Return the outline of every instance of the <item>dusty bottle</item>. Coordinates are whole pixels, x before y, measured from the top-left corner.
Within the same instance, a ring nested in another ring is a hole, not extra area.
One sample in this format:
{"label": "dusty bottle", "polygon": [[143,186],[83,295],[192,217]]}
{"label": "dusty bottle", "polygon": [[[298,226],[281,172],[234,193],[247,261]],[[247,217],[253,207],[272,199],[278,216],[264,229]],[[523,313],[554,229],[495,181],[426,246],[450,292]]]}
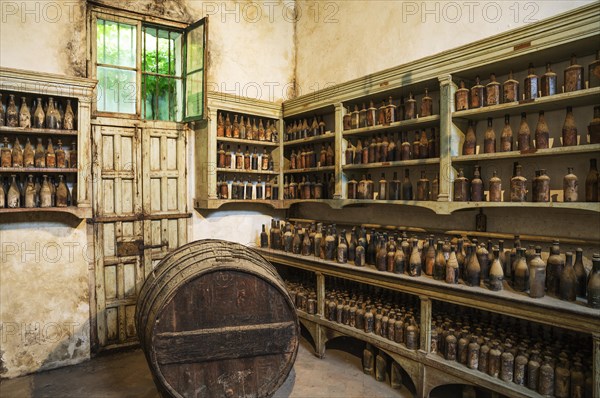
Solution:
{"label": "dusty bottle", "polygon": [[518,149],[522,152],[529,151],[531,146],[531,134],[526,118],[526,113],[521,113],[521,121],[518,133],[517,142],[518,140]]}
{"label": "dusty bottle", "polygon": [[267,248],[269,245],[269,237],[267,234],[266,230],[266,226],[264,223],[262,226],[262,230],[260,236],[260,244],[261,248]]}
{"label": "dusty bottle", "polygon": [[525,256],[525,248],[520,248],[517,252],[517,257],[514,268],[514,277],[513,275],[514,283],[514,290],[523,292],[529,288],[529,281],[530,273],[527,264]]}
{"label": "dusty bottle", "polygon": [[344,131],[349,130],[352,128],[351,125],[351,113],[349,109],[350,108],[344,108],[345,112],[344,111],[343,122],[343,129]]}
{"label": "dusty bottle", "polygon": [[11,177],[11,182],[8,191],[6,195],[6,208],[16,208],[21,207],[21,191],[18,184],[16,179],[16,175],[12,174]]}
{"label": "dusty bottle", "polygon": [[457,284],[459,277],[459,265],[455,251],[454,246],[452,246],[450,255],[446,263],[445,272],[445,279],[446,283],[453,284]]}
{"label": "dusty bottle", "polygon": [[40,207],[51,207],[52,205],[52,190],[50,184],[46,175],[43,176],[43,181],[40,192]]}
{"label": "dusty bottle", "polygon": [[46,167],[51,168],[56,167],[56,156],[52,143],[52,141],[49,137],[48,141],[48,145],[46,150],[45,161]]}
{"label": "dusty bottle", "polygon": [[12,159],[12,166],[15,167],[23,167],[23,151],[18,138],[17,136],[14,142],[11,155]]}
{"label": "dusty bottle", "polygon": [[9,142],[7,137],[4,137],[3,144],[3,146],[0,153],[1,153],[1,167],[11,167],[12,165],[12,151],[9,147]]}
{"label": "dusty bottle", "polygon": [[588,278],[587,285],[587,294],[588,306],[596,309],[600,308],[600,253],[595,253],[592,258],[593,266]]}
{"label": "dusty bottle", "polygon": [[78,166],[78,157],[76,143],[74,140],[72,143],[71,151],[70,149],[69,154],[69,167],[72,168],[77,168]]}
{"label": "dusty bottle", "polygon": [[525,202],[527,197],[527,179],[521,175],[522,165],[517,164],[515,168],[515,175],[511,179],[511,202]]}
{"label": "dusty bottle", "polygon": [[589,76],[588,78],[589,82],[589,87],[591,88],[600,86],[600,50],[597,50],[595,60],[590,63],[588,68]]}
{"label": "dusty bottle", "polygon": [[435,252],[435,256],[433,270],[433,275],[434,279],[439,280],[445,280],[446,276],[446,269],[447,263],[442,249],[442,245],[443,245],[442,241],[438,241],[437,245],[437,249]]}
{"label": "dusty bottle", "polygon": [[412,185],[409,174],[409,169],[405,169],[405,175],[402,184],[402,200],[413,200],[413,190]]}
{"label": "dusty bottle", "polygon": [[574,53],[571,58],[571,62],[570,66],[565,69],[564,74],[564,92],[570,92],[580,90],[584,88],[584,67],[578,64]]}
{"label": "dusty bottle", "polygon": [[411,147],[412,155],[414,159],[419,159],[420,157],[420,150],[421,144],[420,139],[420,135],[418,131],[415,131],[415,137]]}
{"label": "dusty bottle", "polygon": [[530,297],[535,298],[539,298],[544,297],[545,293],[546,285],[546,266],[545,262],[541,259],[541,247],[537,246],[534,258],[530,261],[529,284],[529,293]]}
{"label": "dusty bottle", "polygon": [[573,168],[568,166],[568,174],[564,176],[563,181],[563,188],[564,202],[578,202],[578,180],[577,176],[573,174]]}
{"label": "dusty bottle", "polygon": [[435,127],[434,127],[432,128],[431,129],[431,135],[428,144],[429,153],[428,156],[430,158],[435,158],[439,157],[439,146]]}
{"label": "dusty bottle", "polygon": [[36,103],[36,108],[33,115],[33,120],[32,127],[37,128],[43,128],[45,123],[45,113],[42,106],[42,102],[41,98],[37,98]]}
{"label": "dusty bottle", "polygon": [[356,198],[359,199],[369,199],[367,195],[368,195],[368,183],[365,175],[363,175],[361,179],[358,183],[357,186]]}
{"label": "dusty bottle", "polygon": [[342,229],[342,232],[340,236],[340,238],[337,249],[337,262],[340,263],[347,263],[348,259],[348,245],[346,239],[346,231]]}
{"label": "dusty bottle", "polygon": [[432,277],[434,268],[436,253],[434,243],[433,244],[434,238],[432,234],[428,239],[427,248],[423,247],[423,253],[422,260],[424,264],[424,273]]}
{"label": "dusty bottle", "polygon": [[471,88],[470,93],[470,108],[479,108],[484,106],[484,86],[480,84],[480,80],[479,76],[476,76],[475,85]]}
{"label": "dusty bottle", "polygon": [[378,117],[377,124],[380,125],[387,125],[386,122],[386,116],[387,108],[385,102],[386,101],[382,101],[381,105],[378,109]]}
{"label": "dusty bottle", "polygon": [[377,244],[377,247],[375,263],[376,269],[379,271],[387,271],[387,257],[386,242],[387,234],[383,234],[385,235],[379,237]]}
{"label": "dusty bottle", "polygon": [[[24,202],[24,207],[29,208],[33,208],[37,206],[36,199],[36,193],[35,184],[33,180],[33,175],[29,175],[25,189]],[[0,190],[0,194],[3,193],[3,190]]]}
{"label": "dusty bottle", "polygon": [[598,194],[599,186],[599,174],[597,168],[597,163],[595,158],[590,160],[590,169],[587,176],[586,180],[585,189],[586,195],[585,193],[586,202],[599,202],[599,192]]}
{"label": "dusty bottle", "polygon": [[463,148],[462,155],[472,155],[476,154],[477,139],[476,136],[473,121],[469,120],[468,123],[467,131],[465,135],[465,140],[463,144]]}
{"label": "dusty bottle", "polygon": [[26,128],[30,128],[31,126],[31,114],[26,102],[26,97],[22,97],[20,110],[19,111],[19,127]]}
{"label": "dusty bottle", "polygon": [[488,257],[489,253],[484,244],[483,243],[478,246],[476,241],[474,238],[473,243],[476,248],[475,254],[479,263],[481,271],[481,279],[485,281],[489,281],[489,269],[490,265]]}
{"label": "dusty bottle", "polygon": [[67,98],[67,103],[65,113],[64,112],[63,125],[64,129],[69,130],[74,130],[75,128],[75,116],[71,105],[71,101]]}
{"label": "dusty bottle", "polygon": [[66,160],[66,154],[62,146],[62,141],[59,139],[57,142],[57,148],[55,152],[56,154],[56,167],[61,168],[65,168],[67,167]]}
{"label": "dusty bottle", "polygon": [[545,357],[545,358],[539,370],[538,393],[544,396],[554,396],[554,382],[555,372],[553,364],[551,357]]}
{"label": "dusty bottle", "polygon": [[5,124],[5,113],[2,99],[2,95],[0,92],[0,126],[4,126]]}
{"label": "dusty bottle", "polygon": [[528,74],[524,82],[524,100],[532,100],[538,97],[538,77],[535,73],[534,65],[530,62],[528,70]]}
{"label": "dusty bottle", "polygon": [[563,272],[565,264],[565,261],[560,254],[559,240],[555,240],[553,244],[550,249],[550,255],[547,260],[546,279],[546,289],[549,295],[555,295],[555,296],[559,294],[559,288],[561,276]]}
{"label": "dusty bottle", "polygon": [[398,179],[397,172],[394,172],[392,181],[389,182],[388,187],[389,191],[388,192],[388,200],[400,200],[401,194],[401,183]]}
{"label": "dusty bottle", "polygon": [[436,172],[436,175],[434,179],[431,184],[431,191],[430,200],[436,201],[438,200],[439,192],[439,173]]}
{"label": "dusty bottle", "polygon": [[499,291],[503,289],[504,272],[500,260],[499,251],[498,247],[493,247],[493,256],[494,258],[491,264],[489,271],[489,284],[490,290],[495,291]]}
{"label": "dusty bottle", "polygon": [[535,177],[533,187],[534,185],[533,194],[533,202],[550,202],[550,177],[546,173],[546,169],[541,169],[538,176]]}
{"label": "dusty bottle", "polygon": [[406,258],[402,249],[400,245],[400,243],[398,243],[397,247],[396,245],[396,250],[394,254],[394,270],[393,272],[397,274],[403,274],[405,270],[406,266]]}
{"label": "dusty bottle", "polygon": [[510,125],[510,116],[505,114],[505,124],[501,134],[501,139],[500,152],[507,152],[513,150],[513,133],[512,129]]}
{"label": "dusty bottle", "polygon": [[513,78],[513,73],[511,69],[508,79],[503,83],[503,103],[507,103],[514,102],[519,100],[519,82]]}
{"label": "dusty bottle", "polygon": [[468,286],[479,286],[481,279],[481,268],[477,257],[474,251],[474,247],[470,245],[467,249],[467,253],[468,261],[463,278],[465,282]]}
{"label": "dusty bottle", "polygon": [[559,296],[561,300],[570,301],[575,301],[577,293],[577,276],[573,267],[573,258],[572,252],[567,252],[566,255],[565,267],[560,277],[559,284]]}
{"label": "dusty bottle", "polygon": [[411,146],[410,142],[408,140],[408,136],[407,132],[402,132],[402,140],[400,152],[401,157],[400,160],[408,160],[412,159]]}
{"label": "dusty bottle", "polygon": [[431,200],[430,195],[430,181],[427,179],[425,171],[421,171],[421,177],[418,181],[417,183],[417,187],[416,200],[423,201]]}
{"label": "dusty bottle", "polygon": [[59,180],[55,193],[55,206],[60,207],[66,207],[68,204],[68,198],[69,194],[67,186],[64,181],[64,177],[63,175],[59,175]]}
{"label": "dusty bottle", "polygon": [[471,192],[470,201],[484,201],[484,186],[483,182],[481,178],[480,170],[480,166],[476,165],[475,167],[474,176],[471,182]]}
{"label": "dusty bottle", "polygon": [[230,118],[229,113],[227,113],[225,118],[224,127],[224,135],[229,138],[232,137],[232,124]]}
{"label": "dusty bottle", "polygon": [[466,110],[469,109],[469,89],[466,88],[464,81],[461,80],[459,84],[460,85],[455,94],[456,111]]}
{"label": "dusty bottle", "polygon": [[600,143],[600,106],[594,106],[594,114],[593,118],[588,127],[589,139],[589,144],[596,144]]}
{"label": "dusty bottle", "polygon": [[409,92],[409,97],[406,101],[404,105],[404,120],[408,120],[416,118],[417,109],[416,108],[416,101],[413,96],[412,92]]}
{"label": "dusty bottle", "polygon": [[562,130],[562,144],[564,147],[569,146],[574,146],[578,145],[578,135],[577,128],[573,114],[572,107],[567,107],[565,119]]}
{"label": "dusty bottle", "polygon": [[248,117],[247,116],[245,129],[246,139],[253,140],[257,139],[257,138],[254,134],[250,120],[250,117]]}
{"label": "dusty bottle", "polygon": [[23,151],[23,166],[26,167],[33,167],[34,165],[34,153],[33,148],[31,145],[29,138],[27,138],[25,147]]}
{"label": "dusty bottle", "polygon": [[421,108],[420,117],[424,117],[431,116],[433,113],[432,109],[433,107],[433,101],[431,97],[430,97],[428,93],[428,89],[426,87],[425,92],[425,94],[421,101]]}
{"label": "dusty bottle", "polygon": [[557,75],[551,69],[550,63],[546,63],[546,72],[542,76],[540,80],[540,88],[541,96],[544,97],[556,94],[557,92]]}
{"label": "dusty bottle", "polygon": [[6,112],[6,126],[11,127],[18,127],[19,125],[19,116],[17,107],[15,103],[14,96],[15,95],[11,94],[9,96],[9,101],[7,105]]}
{"label": "dusty bottle", "polygon": [[379,188],[378,199],[381,200],[388,200],[388,183],[386,179],[385,178],[385,173],[381,173],[381,178],[379,182]]}
{"label": "dusty bottle", "polygon": [[458,177],[454,180],[454,201],[469,201],[469,195],[470,191],[469,180],[464,176],[464,172],[462,168],[460,168]]}
{"label": "dusty bottle", "polygon": [[397,109],[396,105],[393,104],[393,101],[391,96],[389,96],[388,100],[388,104],[386,105],[385,122],[386,125],[390,125],[390,124],[395,122],[396,120],[396,115]]}
{"label": "dusty bottle", "polygon": [[422,159],[426,159],[429,155],[429,141],[427,137],[425,129],[423,129],[421,133],[421,136],[419,146],[419,157]]}
{"label": "dusty bottle", "polygon": [[48,100],[48,107],[45,113],[45,127],[49,129],[56,129],[57,127],[57,119],[54,107],[54,102],[51,96]]}
{"label": "dusty bottle", "polygon": [[422,268],[421,261],[421,255],[417,245],[418,241],[414,240],[410,257],[409,264],[409,275],[414,277],[415,276],[420,276]]}
{"label": "dusty bottle", "polygon": [[[484,153],[496,153],[496,135],[492,123],[492,118],[488,118],[486,131],[484,135]],[[511,136],[512,138],[512,133]]]}
{"label": "dusty bottle", "polygon": [[354,175],[352,175],[350,181],[348,181],[347,186],[347,198],[350,199],[357,199],[357,188],[358,184],[354,177]]}
{"label": "dusty bottle", "polygon": [[577,297],[586,298],[586,293],[587,275],[583,263],[583,251],[580,247],[576,249],[574,266],[573,267],[575,272],[577,283],[576,293]]}
{"label": "dusty bottle", "polygon": [[494,169],[493,175],[489,181],[489,202],[502,202],[502,191],[501,178],[497,177],[497,173]]}
{"label": "dusty bottle", "polygon": [[485,96],[486,101],[485,106],[489,106],[496,105],[500,104],[500,83],[496,81],[496,76],[493,72],[490,76],[490,82],[486,86],[486,98]]}
{"label": "dusty bottle", "polygon": [[350,117],[351,125],[351,129],[356,129],[360,127],[360,113],[358,107],[358,105],[354,105],[354,110],[351,112]]}
{"label": "dusty bottle", "polygon": [[544,116],[544,111],[540,111],[539,114],[538,120],[535,131],[535,145],[536,149],[545,149],[549,148],[549,136],[550,132]]}
{"label": "dusty bottle", "polygon": [[354,164],[355,153],[356,147],[349,141],[348,140],[348,145],[345,152],[345,164],[348,165]]}

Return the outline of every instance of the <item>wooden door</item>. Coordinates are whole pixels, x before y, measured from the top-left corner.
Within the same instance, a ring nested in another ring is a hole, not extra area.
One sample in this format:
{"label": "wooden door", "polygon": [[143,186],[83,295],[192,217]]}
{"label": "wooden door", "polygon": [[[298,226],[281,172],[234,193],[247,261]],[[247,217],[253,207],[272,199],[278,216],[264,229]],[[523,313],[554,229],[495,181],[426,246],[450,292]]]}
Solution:
{"label": "wooden door", "polygon": [[181,125],[173,123],[165,123],[166,127],[148,127],[149,123],[104,118],[93,121],[93,168],[95,272],[95,291],[92,298],[92,319],[93,347],[98,350],[133,344],[137,341],[134,319],[137,297],[146,276],[165,254],[187,242],[186,165],[186,149],[185,131]]}

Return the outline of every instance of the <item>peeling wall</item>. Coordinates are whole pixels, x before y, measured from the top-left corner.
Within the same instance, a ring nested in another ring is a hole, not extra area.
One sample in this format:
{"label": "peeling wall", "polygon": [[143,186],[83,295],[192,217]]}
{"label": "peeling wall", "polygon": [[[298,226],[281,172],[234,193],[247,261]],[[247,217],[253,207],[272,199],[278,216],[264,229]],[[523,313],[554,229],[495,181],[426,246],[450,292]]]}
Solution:
{"label": "peeling wall", "polygon": [[395,1],[382,0],[360,1],[326,1],[298,0],[297,4],[301,15],[298,19],[297,58],[296,77],[298,86],[303,94],[312,92],[314,88],[343,83],[347,81],[431,55],[516,28],[592,2],[592,0],[576,1],[561,0],[519,1]]}
{"label": "peeling wall", "polygon": [[35,228],[28,222],[13,222],[4,215],[0,223],[0,377],[13,377],[36,371],[77,363],[90,358],[90,346],[88,264],[89,257],[87,249],[86,222],[66,224],[58,220],[50,221],[46,218],[35,220]]}

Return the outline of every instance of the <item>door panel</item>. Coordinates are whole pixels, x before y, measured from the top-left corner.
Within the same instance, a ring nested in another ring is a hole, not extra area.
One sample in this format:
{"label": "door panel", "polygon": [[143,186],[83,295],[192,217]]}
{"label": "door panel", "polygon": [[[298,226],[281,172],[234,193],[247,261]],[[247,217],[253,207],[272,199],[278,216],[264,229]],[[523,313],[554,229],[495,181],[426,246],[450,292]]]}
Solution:
{"label": "door panel", "polygon": [[185,130],[178,125],[172,124],[172,128],[147,128],[145,123],[111,119],[99,121],[93,126],[94,156],[94,216],[96,299],[96,338],[98,350],[136,343],[137,339],[134,320],[137,297],[146,276],[168,252],[187,242],[187,216]]}

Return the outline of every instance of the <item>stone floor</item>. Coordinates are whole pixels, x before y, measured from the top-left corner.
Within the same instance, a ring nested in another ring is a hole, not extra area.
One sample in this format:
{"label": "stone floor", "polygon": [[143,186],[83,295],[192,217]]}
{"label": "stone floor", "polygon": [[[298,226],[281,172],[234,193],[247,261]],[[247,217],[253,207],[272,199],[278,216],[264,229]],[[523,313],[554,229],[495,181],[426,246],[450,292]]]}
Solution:
{"label": "stone floor", "polygon": [[[0,382],[0,397],[7,398],[50,397],[71,398],[119,397],[154,398],[158,396],[142,351],[138,350],[116,353],[100,356],[82,364]],[[398,398],[414,396],[408,389],[393,390],[388,383],[378,382],[372,377],[363,373],[360,359],[358,355],[359,346],[343,351],[333,346],[328,349],[323,360],[319,359],[313,355],[312,347],[306,339],[302,338],[297,358],[293,369],[283,386],[278,391],[274,397],[281,398],[289,397],[308,398],[394,397]],[[340,340],[339,345],[348,343]]]}

